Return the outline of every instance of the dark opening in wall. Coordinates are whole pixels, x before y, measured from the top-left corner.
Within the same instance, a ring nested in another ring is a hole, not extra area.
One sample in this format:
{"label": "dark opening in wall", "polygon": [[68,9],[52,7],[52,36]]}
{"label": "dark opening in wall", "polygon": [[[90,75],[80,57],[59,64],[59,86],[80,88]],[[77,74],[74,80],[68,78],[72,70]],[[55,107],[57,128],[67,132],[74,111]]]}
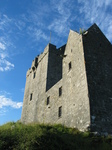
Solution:
{"label": "dark opening in wall", "polygon": [[31,92],[30,97],[30,102],[32,99],[33,94]]}
{"label": "dark opening in wall", "polygon": [[36,76],[36,72],[34,72],[33,76],[33,80]]}
{"label": "dark opening in wall", "polygon": [[49,105],[50,101],[50,97],[51,96],[47,97],[47,101],[46,104]]}
{"label": "dark opening in wall", "polygon": [[63,95],[62,94],[62,85],[59,89],[59,96]]}
{"label": "dark opening in wall", "polygon": [[72,67],[72,65],[70,61],[69,64],[69,71]]}
{"label": "dark opening in wall", "polygon": [[61,117],[62,115],[62,106],[60,106],[58,110],[58,117]]}

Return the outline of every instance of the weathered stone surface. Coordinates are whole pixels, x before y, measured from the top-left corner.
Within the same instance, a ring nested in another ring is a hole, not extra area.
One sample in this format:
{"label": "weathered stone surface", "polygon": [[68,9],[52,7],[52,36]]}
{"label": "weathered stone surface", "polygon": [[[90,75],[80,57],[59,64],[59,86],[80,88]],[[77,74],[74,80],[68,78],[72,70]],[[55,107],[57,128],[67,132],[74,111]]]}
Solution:
{"label": "weathered stone surface", "polygon": [[23,107],[21,121],[24,123],[34,122],[45,123],[49,123],[53,124],[56,123],[60,123],[65,125],[69,127],[74,127],[79,129],[83,131],[89,128],[94,132],[112,133],[112,89],[112,83],[111,79],[112,73],[112,46],[97,26],[94,24],[83,34],[79,34],[71,30],[69,34],[67,44],[57,49],[55,45],[48,44],[41,55],[36,57],[32,64],[31,68],[27,71],[26,84],[24,96]]}
{"label": "weathered stone surface", "polygon": [[[110,42],[109,42],[101,31],[97,26],[95,23],[93,26],[88,29],[88,34],[85,36],[83,36],[84,53],[85,59],[86,69],[88,86],[89,94],[90,105],[91,123],[91,128],[93,131],[96,130],[99,132],[105,132],[112,133],[112,99],[111,101],[112,93],[112,46]],[[93,118],[94,115],[94,120]]]}

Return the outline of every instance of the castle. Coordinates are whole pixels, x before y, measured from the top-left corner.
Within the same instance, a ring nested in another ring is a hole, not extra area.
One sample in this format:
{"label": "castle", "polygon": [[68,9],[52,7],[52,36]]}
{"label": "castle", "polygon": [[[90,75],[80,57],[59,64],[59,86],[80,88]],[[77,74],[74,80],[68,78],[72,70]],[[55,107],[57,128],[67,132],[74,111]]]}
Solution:
{"label": "castle", "polygon": [[96,24],[93,24],[90,28],[81,34],[74,31],[70,30],[68,38],[67,43],[61,47],[57,49],[55,45],[49,43],[46,47],[41,55],[36,57],[33,61],[31,67],[27,72],[26,78],[26,82],[21,121],[24,123],[28,123],[35,122],[39,123],[62,124],[66,126],[71,127],[77,128],[82,131],[88,129],[99,132],[112,134],[112,46],[111,44]]}

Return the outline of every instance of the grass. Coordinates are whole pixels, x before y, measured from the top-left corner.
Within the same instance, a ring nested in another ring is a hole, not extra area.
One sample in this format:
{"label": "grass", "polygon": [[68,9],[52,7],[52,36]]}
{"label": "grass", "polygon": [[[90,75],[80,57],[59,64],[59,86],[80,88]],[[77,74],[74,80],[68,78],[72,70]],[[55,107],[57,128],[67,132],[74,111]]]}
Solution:
{"label": "grass", "polygon": [[61,125],[53,125],[35,124],[31,124],[25,125],[18,122],[17,123],[11,122],[8,123],[1,126],[0,127],[0,150],[112,150],[112,137],[98,137],[89,132],[81,132],[76,129],[70,128],[65,127]]}

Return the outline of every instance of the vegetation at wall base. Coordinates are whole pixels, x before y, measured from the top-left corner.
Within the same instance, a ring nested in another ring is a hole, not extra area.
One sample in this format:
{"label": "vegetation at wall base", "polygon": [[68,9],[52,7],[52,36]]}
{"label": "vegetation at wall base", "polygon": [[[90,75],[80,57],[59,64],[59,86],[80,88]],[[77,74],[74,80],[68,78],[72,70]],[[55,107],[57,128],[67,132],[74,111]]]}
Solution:
{"label": "vegetation at wall base", "polygon": [[62,125],[57,125],[37,124],[31,124],[25,125],[19,122],[15,123],[14,122],[10,122],[1,126],[0,127],[0,150],[112,150],[112,137],[110,136],[106,137],[96,136],[89,132],[81,132],[76,129],[70,128],[68,128]]}

